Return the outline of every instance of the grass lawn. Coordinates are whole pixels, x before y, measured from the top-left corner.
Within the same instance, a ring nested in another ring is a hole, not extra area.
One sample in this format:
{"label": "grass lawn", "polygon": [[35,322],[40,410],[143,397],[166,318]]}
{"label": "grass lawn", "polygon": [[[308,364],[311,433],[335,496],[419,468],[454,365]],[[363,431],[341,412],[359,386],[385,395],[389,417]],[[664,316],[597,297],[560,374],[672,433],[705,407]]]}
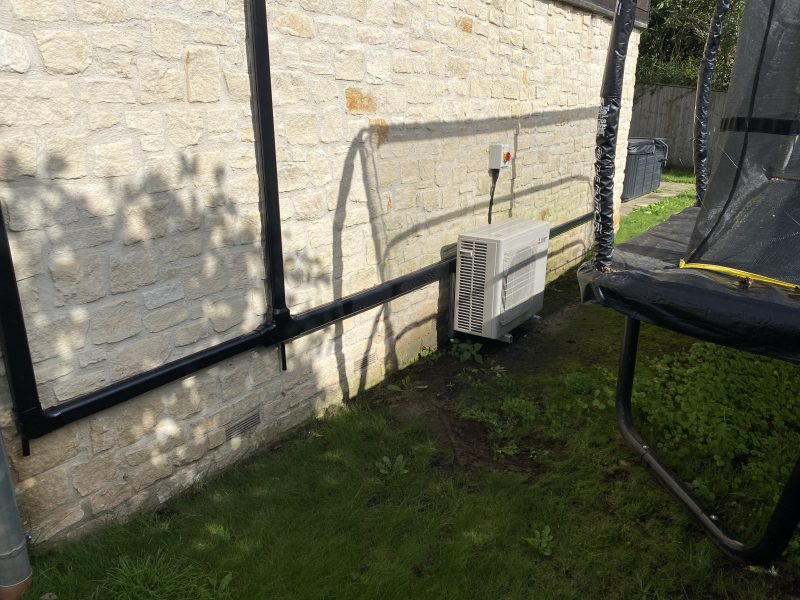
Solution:
{"label": "grass lawn", "polygon": [[695,175],[693,169],[689,168],[673,167],[666,167],[662,172],[661,180],[665,182],[695,184]]}
{"label": "grass lawn", "polygon": [[[574,272],[548,286],[543,323],[526,328],[512,345],[459,341],[439,354],[423,350],[420,361],[354,401],[337,414],[302,428],[283,442],[167,504],[124,525],[112,525],[93,537],[33,556],[35,579],[29,598],[85,599],[320,598],[442,599],[665,598],[785,598],[798,588],[797,549],[771,569],[748,569],[725,558],[633,457],[614,427],[613,388],[623,317],[605,308],[578,305]],[[800,379],[792,366],[710,347],[653,327],[643,327],[635,403],[642,409],[645,433],[661,441],[660,451],[710,504],[734,524],[756,532],[775,493],[774,479],[780,479],[799,449],[796,392]],[[686,196],[633,211],[617,237],[631,238],[692,201]]]}

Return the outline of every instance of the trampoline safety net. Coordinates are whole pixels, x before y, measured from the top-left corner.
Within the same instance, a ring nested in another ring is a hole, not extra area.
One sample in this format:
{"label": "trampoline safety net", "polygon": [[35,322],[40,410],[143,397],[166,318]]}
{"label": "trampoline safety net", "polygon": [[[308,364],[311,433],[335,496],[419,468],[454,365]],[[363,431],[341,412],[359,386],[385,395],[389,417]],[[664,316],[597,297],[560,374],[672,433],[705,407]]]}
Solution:
{"label": "trampoline safety net", "polygon": [[800,152],[798,145],[800,106],[800,13],[796,3],[777,0],[751,0],[747,3],[737,44],[736,61],[720,128],[714,141],[710,182],[692,233],[684,266],[695,266],[794,287],[800,284]]}

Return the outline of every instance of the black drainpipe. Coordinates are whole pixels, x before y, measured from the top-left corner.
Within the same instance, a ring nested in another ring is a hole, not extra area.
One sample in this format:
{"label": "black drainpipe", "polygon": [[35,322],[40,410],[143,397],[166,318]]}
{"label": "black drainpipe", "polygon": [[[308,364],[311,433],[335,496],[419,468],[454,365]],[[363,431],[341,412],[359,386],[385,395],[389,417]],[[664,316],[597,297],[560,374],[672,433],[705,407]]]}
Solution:
{"label": "black drainpipe", "polygon": [[[46,409],[41,407],[5,224],[0,210],[0,339],[14,411],[25,455],[30,453],[29,440],[41,437],[61,427],[136,397],[249,350],[280,345],[285,362],[283,346],[286,342],[381,304],[446,277],[455,272],[455,258],[449,258],[412,273],[383,283],[370,289],[292,316],[286,304],[276,152],[265,3],[261,0],[252,0],[248,11],[251,77],[256,152],[259,171],[263,239],[267,280],[271,301],[271,316],[254,331]],[[590,221],[594,215],[590,213],[553,228],[552,238]]]}

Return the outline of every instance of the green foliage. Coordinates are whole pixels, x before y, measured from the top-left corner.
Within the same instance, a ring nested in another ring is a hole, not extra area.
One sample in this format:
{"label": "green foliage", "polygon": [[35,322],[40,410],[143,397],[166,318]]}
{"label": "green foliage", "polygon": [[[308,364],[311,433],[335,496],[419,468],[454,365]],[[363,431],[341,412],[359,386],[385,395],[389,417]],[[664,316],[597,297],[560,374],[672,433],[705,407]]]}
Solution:
{"label": "green foliage", "polygon": [[413,390],[413,386],[412,381],[410,375],[407,375],[402,378],[398,384],[390,384],[386,386],[388,390],[400,393],[408,393]]}
{"label": "green foliage", "polygon": [[[500,390],[491,391],[480,385],[476,395],[463,398],[456,406],[456,411],[461,418],[482,423],[489,429],[489,436],[493,443],[495,454],[499,456],[516,456],[520,451],[524,437],[530,433],[531,427],[541,418],[541,410],[536,402],[518,391],[507,391],[496,400],[486,395],[504,393]],[[505,387],[513,389],[514,385],[509,380]]]}
{"label": "green foliage", "polygon": [[[638,83],[695,86],[711,19],[714,13],[716,0],[652,0],[649,27],[642,33],[636,77]],[[733,0],[731,8],[726,18],[721,46],[718,55],[713,84],[716,89],[727,89],[730,79],[735,52],[735,45],[744,5],[744,0]]]}
{"label": "green foliage", "polygon": [[671,167],[667,167],[662,171],[661,178],[662,182],[679,183],[695,185],[696,179],[693,169],[689,168]]}
{"label": "green foliage", "polygon": [[134,558],[124,555],[119,558],[117,564],[109,570],[107,574],[99,584],[93,596],[96,600],[103,600],[113,598],[117,600],[222,600],[232,598],[228,589],[233,575],[229,572],[218,581],[205,575],[199,568],[182,559],[169,556],[161,550],[152,554]]}
{"label": "green foliage", "polygon": [[613,387],[609,384],[614,381],[614,376],[606,368],[598,369],[593,373],[578,371],[570,372],[562,378],[566,389],[573,397],[573,404],[583,410],[590,408],[602,410],[613,406],[614,400]]}
{"label": "green foliage", "polygon": [[673,197],[648,205],[636,206],[631,213],[623,220],[615,237],[615,243],[619,244],[644,232],[673,215],[694,204],[697,195],[692,191],[687,191]]}
{"label": "green foliage", "polygon": [[441,357],[441,352],[427,346],[423,346],[418,354],[418,361],[424,364],[429,365],[434,363],[438,361]]}
{"label": "green foliage", "polygon": [[483,357],[480,353],[482,346],[482,344],[478,342],[471,342],[467,340],[459,340],[451,337],[450,342],[450,354],[456,358],[460,362],[464,362],[473,361],[482,364],[483,362]]}
{"label": "green foliage", "polygon": [[379,473],[388,479],[392,479],[406,474],[409,472],[403,454],[398,454],[393,461],[385,455],[381,460],[375,462],[375,465]]}
{"label": "green foliage", "polygon": [[554,537],[551,532],[549,525],[545,525],[541,530],[535,530],[532,536],[524,538],[524,541],[540,555],[544,557],[549,557],[552,555],[554,543]]}
{"label": "green foliage", "polygon": [[655,376],[643,379],[634,395],[634,405],[641,409],[651,430],[659,452],[691,485],[697,496],[709,503],[718,501],[723,505],[737,502],[736,489],[746,489],[748,497],[757,499],[761,516],[769,514],[793,465],[789,460],[800,453],[800,431],[796,425],[800,407],[800,370],[794,365],[706,343],[695,343],[688,351],[657,358],[649,365]]}

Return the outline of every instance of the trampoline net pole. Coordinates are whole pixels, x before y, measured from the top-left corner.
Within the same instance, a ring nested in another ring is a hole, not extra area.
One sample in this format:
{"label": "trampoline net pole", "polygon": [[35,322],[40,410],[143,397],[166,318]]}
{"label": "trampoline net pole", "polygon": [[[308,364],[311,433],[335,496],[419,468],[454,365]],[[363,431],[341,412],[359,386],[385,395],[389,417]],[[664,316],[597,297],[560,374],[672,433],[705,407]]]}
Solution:
{"label": "trampoline net pole", "polygon": [[616,150],[625,63],[630,36],[635,18],[636,0],[618,0],[604,72],[601,93],[602,101],[598,116],[596,140],[596,153],[594,187],[594,206],[595,220],[594,227],[596,256],[595,267],[604,271],[610,270],[613,250],[614,226],[613,222],[614,210],[614,183]]}
{"label": "trampoline net pole", "polygon": [[697,205],[702,204],[708,186],[709,168],[709,155],[708,151],[713,75],[721,42],[723,22],[726,15],[730,8],[731,0],[717,0],[715,12],[711,22],[698,77],[695,108],[694,129],[694,168],[696,176],[696,183]]}

